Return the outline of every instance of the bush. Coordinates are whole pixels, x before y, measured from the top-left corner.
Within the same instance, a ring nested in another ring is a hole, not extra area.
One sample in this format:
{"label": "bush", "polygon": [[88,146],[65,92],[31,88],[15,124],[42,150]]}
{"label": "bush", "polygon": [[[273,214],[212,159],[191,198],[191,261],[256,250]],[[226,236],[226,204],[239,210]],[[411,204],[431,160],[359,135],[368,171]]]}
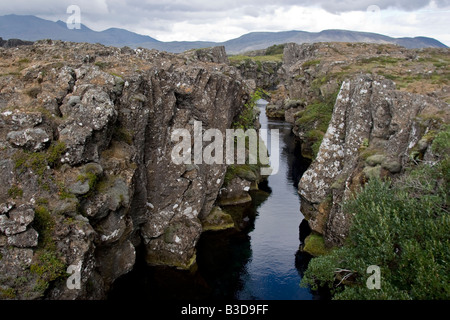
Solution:
{"label": "bush", "polygon": [[261,99],[264,95],[264,91],[260,89],[257,89],[244,106],[242,111],[239,115],[237,120],[233,124],[234,129],[241,129],[245,130],[249,129],[254,128],[254,124],[257,116],[256,109],[256,105],[257,101]]}
{"label": "bush", "polygon": [[[450,218],[448,212],[447,191],[449,182],[443,168],[447,166],[448,157],[436,165],[432,167],[423,164],[415,168],[402,180],[394,183],[373,178],[355,198],[345,203],[343,209],[346,215],[353,218],[347,244],[341,248],[336,249],[330,254],[312,260],[302,280],[302,286],[311,285],[313,289],[319,286],[330,288],[335,299],[450,299]],[[365,284],[367,279],[366,268],[371,265],[378,265],[381,270],[381,290],[369,290]],[[344,276],[351,280],[340,283]]]}

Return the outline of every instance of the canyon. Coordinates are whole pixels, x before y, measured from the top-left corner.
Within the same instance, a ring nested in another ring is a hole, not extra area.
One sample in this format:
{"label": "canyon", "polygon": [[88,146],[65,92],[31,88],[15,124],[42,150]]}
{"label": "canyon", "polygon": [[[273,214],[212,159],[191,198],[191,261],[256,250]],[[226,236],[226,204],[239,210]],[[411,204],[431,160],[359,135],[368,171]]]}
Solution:
{"label": "canyon", "polygon": [[[196,266],[196,246],[203,231],[238,228],[241,222],[222,209],[226,206],[251,202],[250,190],[256,190],[265,177],[254,167],[231,167],[226,164],[174,163],[170,155],[177,142],[170,139],[174,129],[185,129],[194,136],[194,125],[200,121],[204,130],[212,128],[225,132],[241,120],[256,88],[265,88],[270,105],[266,108],[268,117],[281,118],[292,124],[294,133],[302,142],[302,155],[314,160],[298,184],[302,212],[314,234],[323,238],[325,247],[340,246],[345,241],[352,219],[342,211],[341,203],[357,192],[368,180],[378,177],[397,178],[407,173],[405,169],[415,161],[435,162],[439,160],[430,147],[433,138],[450,119],[448,65],[450,53],[447,49],[407,49],[394,45],[333,43],[285,44],[282,63],[271,61],[236,65],[230,62],[224,47],[201,49],[175,54],[154,50],[107,47],[103,45],[42,40],[31,45],[0,49],[0,174],[3,182],[0,186],[0,286],[2,298],[21,299],[105,299],[116,280],[133,269],[139,248],[143,246],[146,264],[189,270]],[[80,266],[80,289],[72,290],[66,284],[67,266]],[[258,113],[252,110],[249,121],[258,129]]]}

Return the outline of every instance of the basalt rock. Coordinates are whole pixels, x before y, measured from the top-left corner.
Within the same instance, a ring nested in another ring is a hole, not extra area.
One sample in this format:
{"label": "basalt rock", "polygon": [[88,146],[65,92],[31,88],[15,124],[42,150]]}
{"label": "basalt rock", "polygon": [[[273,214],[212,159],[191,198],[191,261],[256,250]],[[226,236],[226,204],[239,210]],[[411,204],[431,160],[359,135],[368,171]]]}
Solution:
{"label": "basalt rock", "polygon": [[[437,114],[446,122],[450,116],[450,109],[448,104],[440,100],[427,96],[398,91],[392,81],[383,78],[370,76],[360,76],[343,82],[334,107],[332,118],[321,145],[316,159],[302,177],[299,186],[299,192],[302,198],[302,212],[308,220],[313,231],[324,235],[326,245],[341,245],[347,236],[352,217],[342,211],[341,204],[360,188],[367,179],[390,177],[395,179],[395,175],[403,174],[402,168],[410,161],[412,153],[418,148],[423,149],[419,144],[425,134],[435,129],[439,121],[429,116]],[[433,161],[433,156],[429,147],[424,153],[424,160]]]}
{"label": "basalt rock", "polygon": [[[235,120],[250,96],[248,88],[236,69],[228,65],[224,48],[212,48],[178,55],[152,50],[107,47],[96,44],[81,44],[46,40],[16,49],[0,49],[0,177],[3,182],[0,186],[0,292],[14,293],[3,298],[98,299],[105,298],[113,282],[134,267],[137,246],[144,245],[148,264],[188,268],[195,263],[195,246],[203,229],[201,221],[211,213],[224,180],[226,164],[176,164],[172,159],[172,148],[180,141],[171,141],[174,129],[187,129],[193,138],[193,125],[200,120],[204,130],[212,128],[225,132]],[[81,273],[80,289],[67,287],[65,271],[68,267]],[[48,269],[45,261],[52,261],[54,268]],[[15,282],[15,277],[28,280]]]}

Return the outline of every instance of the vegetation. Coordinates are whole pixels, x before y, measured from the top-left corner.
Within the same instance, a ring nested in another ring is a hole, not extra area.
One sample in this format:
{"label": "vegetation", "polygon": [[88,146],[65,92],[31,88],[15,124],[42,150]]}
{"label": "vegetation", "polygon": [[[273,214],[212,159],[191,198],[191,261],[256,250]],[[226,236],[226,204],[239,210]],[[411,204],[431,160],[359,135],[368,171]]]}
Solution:
{"label": "vegetation", "polygon": [[45,250],[41,250],[37,252],[37,258],[35,263],[30,266],[30,272],[37,275],[39,277],[36,282],[34,289],[34,291],[40,292],[43,294],[45,290],[49,287],[50,282],[54,281],[60,278],[67,276],[65,271],[66,267],[57,253],[53,251]]}
{"label": "vegetation", "polygon": [[268,55],[253,56],[239,55],[234,55],[229,57],[230,62],[233,64],[239,64],[243,62],[251,63],[251,61],[258,62],[270,62],[268,61],[277,62],[282,62],[283,60],[283,55],[281,52],[280,54]]}
{"label": "vegetation", "polygon": [[66,267],[57,251],[56,245],[53,236],[55,224],[55,220],[54,218],[46,206],[49,200],[41,199],[38,205],[35,209],[35,217],[33,223],[33,228],[39,233],[38,248],[36,252],[36,258],[34,263],[30,267],[30,272],[38,276],[33,290],[42,294],[49,286],[51,282],[66,275],[65,271]]}
{"label": "vegetation", "polygon": [[309,60],[302,64],[302,65],[303,68],[307,68],[312,66],[316,66],[316,65],[320,64],[321,61],[319,60]]}
{"label": "vegetation", "polygon": [[327,129],[332,116],[334,105],[338,92],[336,92],[325,99],[319,99],[315,102],[306,106],[305,109],[299,112],[295,115],[296,119],[296,125],[300,126],[305,133],[306,138],[305,142],[312,146],[312,160],[316,157],[324,135]]}
{"label": "vegetation", "polygon": [[266,49],[265,54],[267,56],[272,56],[276,55],[283,54],[284,50],[285,44],[280,44],[278,45],[273,45],[269,47]]}
{"label": "vegetation", "polygon": [[13,185],[8,191],[8,194],[11,198],[16,199],[14,198],[19,198],[23,196],[23,190],[18,187],[17,185]]}
{"label": "vegetation", "polygon": [[242,111],[239,115],[237,120],[232,124],[233,128],[246,130],[254,127],[255,122],[257,114],[256,105],[257,101],[261,99],[265,93],[262,89],[257,89],[244,106]]}
{"label": "vegetation", "polygon": [[39,248],[54,249],[55,247],[53,236],[53,230],[55,225],[55,221],[50,212],[45,205],[40,204],[35,209],[35,217],[33,223],[33,227],[39,234],[39,239],[38,246]]}
{"label": "vegetation", "polygon": [[[450,295],[450,219],[449,215],[450,149],[450,129],[448,125],[443,131],[436,135],[431,149],[442,158],[434,167],[423,163],[411,168],[407,174],[397,181],[383,181],[372,178],[357,196],[345,203],[343,208],[346,215],[353,219],[347,243],[343,247],[333,250],[330,254],[313,259],[310,263],[301,284],[302,286],[327,287],[331,290],[334,299],[448,299]],[[366,287],[367,269],[371,265],[380,266],[381,276],[381,290],[371,290]]]}
{"label": "vegetation", "polygon": [[52,168],[58,165],[61,157],[66,148],[65,144],[62,142],[56,142],[51,145],[46,151],[36,152],[31,152],[23,151],[16,154],[14,158],[15,162],[15,168],[22,172],[27,171],[25,170],[30,169],[40,177],[42,177],[48,166]]}
{"label": "vegetation", "polygon": [[227,171],[224,178],[224,186],[225,186],[236,176],[249,181],[255,181],[259,175],[260,170],[260,166],[256,164],[235,164],[227,166]]}

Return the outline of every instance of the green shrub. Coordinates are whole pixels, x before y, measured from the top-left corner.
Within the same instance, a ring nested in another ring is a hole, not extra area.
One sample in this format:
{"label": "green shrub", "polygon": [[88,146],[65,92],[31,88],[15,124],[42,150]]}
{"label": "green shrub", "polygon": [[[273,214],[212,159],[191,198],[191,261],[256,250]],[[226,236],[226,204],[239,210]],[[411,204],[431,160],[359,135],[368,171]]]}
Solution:
{"label": "green shrub", "polygon": [[264,91],[260,89],[257,89],[244,106],[236,121],[233,124],[233,128],[246,130],[249,129],[254,128],[254,124],[256,119],[256,102],[264,96]]}
{"label": "green shrub", "polygon": [[[345,203],[343,209],[345,214],[353,219],[346,245],[334,250],[331,254],[313,259],[310,263],[302,281],[302,286],[310,285],[313,289],[319,286],[331,288],[334,299],[446,299],[450,298],[450,225],[450,218],[448,214],[448,177],[444,173],[448,168],[448,157],[433,167],[423,164],[415,168],[403,179],[397,182],[384,182],[373,178],[355,198]],[[381,290],[369,290],[365,284],[367,277],[366,270],[369,265],[378,265],[381,270]],[[343,273],[338,270],[344,270],[350,281],[341,283]]]}
{"label": "green shrub", "polygon": [[308,68],[312,66],[316,66],[316,65],[320,64],[321,60],[309,60],[302,64],[303,69],[304,68]]}
{"label": "green shrub", "polygon": [[267,56],[271,56],[276,55],[283,54],[284,50],[285,44],[280,44],[278,45],[273,45],[267,48],[265,52],[266,57]]}

